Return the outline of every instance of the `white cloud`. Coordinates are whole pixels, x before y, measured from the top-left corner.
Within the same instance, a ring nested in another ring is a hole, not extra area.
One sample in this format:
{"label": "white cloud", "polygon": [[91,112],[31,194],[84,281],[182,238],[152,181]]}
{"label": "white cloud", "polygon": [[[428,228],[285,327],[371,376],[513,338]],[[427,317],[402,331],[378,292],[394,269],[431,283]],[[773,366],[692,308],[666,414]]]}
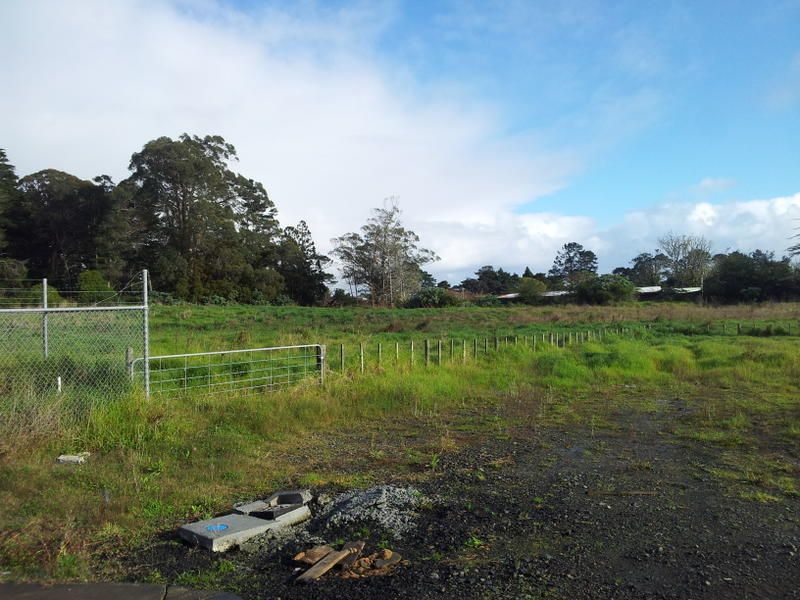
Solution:
{"label": "white cloud", "polygon": [[452,282],[459,281],[483,264],[491,264],[520,272],[527,265],[534,271],[547,271],[558,249],[566,242],[577,241],[598,254],[601,271],[608,272],[618,266],[627,265],[632,257],[641,252],[652,251],[658,247],[658,238],[669,232],[701,235],[712,241],[714,253],[737,249],[748,253],[756,249],[773,250],[780,256],[791,243],[790,239],[800,225],[800,193],[789,196],[761,200],[739,201],[715,204],[704,202],[663,204],[627,213],[617,225],[601,230],[592,218],[544,213],[508,215],[489,226],[477,227],[455,227],[450,224],[433,223],[426,239],[437,239],[445,268],[436,269],[437,275]]}
{"label": "white cloud", "polygon": [[[356,228],[386,196],[397,195],[409,221],[430,232],[430,223],[443,223],[456,229],[490,227],[519,205],[558,188],[578,162],[566,152],[545,151],[532,133],[498,137],[501,124],[494,108],[463,97],[424,93],[407,75],[388,73],[361,51],[364,41],[353,33],[353,20],[366,38],[384,25],[379,9],[374,13],[333,12],[297,20],[284,13],[265,11],[252,19],[213,3],[204,4],[201,18],[185,12],[186,6],[140,0],[113,3],[86,0],[77,11],[74,4],[59,2],[14,2],[0,5],[0,53],[12,58],[11,85],[0,97],[0,111],[14,117],[0,121],[0,138],[22,174],[53,166],[87,178],[103,172],[123,179],[130,155],[148,140],[161,135],[220,133],[239,149],[241,172],[264,182],[285,224],[306,218],[323,250],[330,238]],[[443,242],[443,269],[455,262]]]}

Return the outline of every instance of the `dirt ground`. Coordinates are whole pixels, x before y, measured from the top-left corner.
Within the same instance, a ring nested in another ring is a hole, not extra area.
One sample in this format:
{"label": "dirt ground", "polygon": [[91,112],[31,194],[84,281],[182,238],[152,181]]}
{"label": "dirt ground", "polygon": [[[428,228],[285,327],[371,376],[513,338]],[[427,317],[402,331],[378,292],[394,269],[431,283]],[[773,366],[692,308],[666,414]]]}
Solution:
{"label": "dirt ground", "polygon": [[[378,483],[402,483],[410,480],[426,499],[415,532],[389,545],[411,561],[391,576],[349,581],[329,576],[308,587],[291,584],[292,568],[287,559],[300,547],[293,543],[262,554],[233,551],[221,557],[184,546],[171,534],[119,559],[128,580],[143,580],[155,566],[166,580],[178,580],[182,573],[215,573],[209,584],[236,592],[244,598],[544,598],[570,599],[743,598],[800,598],[800,498],[790,494],[774,502],[745,499],[725,481],[713,475],[713,468],[720,465],[722,449],[678,437],[674,428],[691,415],[683,401],[665,401],[655,413],[621,410],[606,416],[603,428],[586,425],[539,427],[517,423],[499,435],[474,434],[455,451],[444,453],[434,466],[419,466],[426,476],[393,469],[390,463],[374,467]],[[355,527],[351,531],[319,532],[330,542],[365,537],[373,548],[390,533]],[[775,450],[800,474],[800,449],[789,445]]]}

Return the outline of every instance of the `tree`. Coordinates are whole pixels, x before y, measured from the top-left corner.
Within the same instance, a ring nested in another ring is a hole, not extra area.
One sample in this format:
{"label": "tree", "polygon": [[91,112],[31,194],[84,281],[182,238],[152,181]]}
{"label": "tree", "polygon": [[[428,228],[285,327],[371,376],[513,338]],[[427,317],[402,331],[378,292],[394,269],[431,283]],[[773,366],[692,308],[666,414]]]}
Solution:
{"label": "tree", "polygon": [[330,262],[330,258],[318,253],[309,229],[305,221],[301,221],[296,227],[288,227],[284,230],[279,247],[278,271],[283,278],[285,285],[285,293],[294,301],[300,304],[307,305],[318,304],[324,301],[328,293],[327,284],[334,278],[323,269]]}
{"label": "tree", "polygon": [[800,291],[798,278],[792,267],[788,256],[776,261],[774,253],[757,250],[748,255],[737,251],[717,258],[714,267],[705,282],[705,292],[708,297],[725,302],[777,300],[785,300],[795,297]]}
{"label": "tree", "polygon": [[634,284],[624,277],[617,275],[612,274],[585,278],[576,287],[576,296],[579,301],[589,304],[597,304],[602,305],[631,300],[635,290]]}
{"label": "tree", "polygon": [[567,287],[573,287],[582,280],[597,272],[597,258],[594,252],[587,250],[580,244],[576,242],[571,242],[565,244],[555,257],[553,265],[548,273],[549,278]]}
{"label": "tree", "polygon": [[651,286],[660,285],[666,276],[669,263],[667,256],[657,250],[653,253],[645,252],[639,254],[631,260],[632,267],[617,267],[612,273],[625,277],[638,286]]}
{"label": "tree", "polygon": [[481,267],[475,272],[476,278],[468,278],[462,281],[460,285],[463,289],[471,293],[480,294],[500,294],[510,291],[515,288],[519,280],[519,275],[508,272],[501,268],[495,270],[492,265],[486,265]]}
{"label": "tree", "polygon": [[9,254],[16,259],[25,260],[32,276],[63,280],[74,286],[79,272],[96,266],[105,226],[113,210],[114,201],[106,185],[83,180],[62,171],[48,169],[23,177],[19,182],[20,193],[16,203],[6,211],[8,222],[7,233]]}
{"label": "tree", "polygon": [[421,269],[420,284],[422,288],[429,287],[434,287],[438,285],[436,280],[434,276],[430,273]]}
{"label": "tree", "polygon": [[535,278],[535,276],[531,270],[527,265],[522,276],[523,278],[527,277],[528,278]]}
{"label": "tree", "polygon": [[711,242],[701,236],[685,235],[678,235],[671,232],[659,239],[659,244],[667,260],[668,268],[668,282],[673,286],[677,287],[700,286],[711,265]]}
{"label": "tree", "polygon": [[340,262],[342,274],[357,296],[363,287],[368,291],[373,304],[395,305],[405,302],[421,288],[422,273],[421,266],[439,259],[432,251],[418,246],[420,236],[405,228],[400,221],[400,209],[393,204],[387,208],[373,209],[373,215],[361,229],[361,233],[351,232],[333,240],[335,247],[332,253]]}
{"label": "tree", "polygon": [[[262,184],[232,171],[229,165],[238,159],[235,148],[218,135],[201,137],[184,134],[175,140],[165,136],[149,142],[130,159],[131,176],[119,185],[126,190],[133,213],[131,219],[139,236],[136,259],[137,263],[153,265],[155,286],[192,300],[213,296],[248,302],[272,301],[284,290],[285,280],[278,268],[278,262],[283,259],[287,274],[301,278],[305,275],[318,278],[313,262],[323,260],[315,253],[308,255],[307,227],[296,235],[280,231],[274,206]],[[298,296],[307,299],[321,295],[318,282],[299,283],[296,277],[291,284]]]}
{"label": "tree", "polygon": [[523,276],[519,281],[517,285],[517,291],[520,295],[520,299],[527,304],[534,304],[538,302],[544,292],[547,288],[546,284],[538,279],[531,277]]}
{"label": "tree", "polygon": [[0,257],[6,246],[6,230],[8,226],[7,213],[10,208],[15,201],[17,196],[17,187],[18,179],[16,175],[14,166],[9,163],[7,157],[6,152],[0,148]]}

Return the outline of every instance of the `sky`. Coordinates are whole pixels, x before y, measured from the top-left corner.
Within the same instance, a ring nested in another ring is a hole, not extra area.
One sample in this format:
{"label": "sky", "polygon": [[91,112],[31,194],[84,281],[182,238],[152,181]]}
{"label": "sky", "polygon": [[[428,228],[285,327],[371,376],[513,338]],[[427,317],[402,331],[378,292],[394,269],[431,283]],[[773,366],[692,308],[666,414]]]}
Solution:
{"label": "sky", "polygon": [[0,143],[21,175],[52,167],[86,178],[108,173],[117,181],[126,177],[131,154],[158,136],[220,134],[239,151],[238,171],[265,184],[285,226],[305,218],[321,251],[329,251],[332,238],[357,229],[387,198],[396,197],[406,222],[441,259],[428,268],[437,278],[457,282],[487,263],[513,271],[547,271],[562,244],[575,240],[597,253],[601,272],[627,264],[636,254],[658,248],[658,238],[668,232],[704,235],[716,251],[767,249],[782,255],[800,224],[800,0],[749,1],[481,1],[265,2],[253,0],[1,0],[0,5],[0,55],[5,56],[0,95]]}

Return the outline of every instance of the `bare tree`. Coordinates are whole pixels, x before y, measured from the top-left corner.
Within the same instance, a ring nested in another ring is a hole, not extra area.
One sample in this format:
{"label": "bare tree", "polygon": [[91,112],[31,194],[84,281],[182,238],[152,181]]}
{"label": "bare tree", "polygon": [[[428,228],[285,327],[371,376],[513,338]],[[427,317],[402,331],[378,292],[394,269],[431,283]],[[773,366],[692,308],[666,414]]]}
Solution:
{"label": "bare tree", "polygon": [[711,242],[702,236],[680,235],[670,232],[658,240],[664,255],[667,257],[669,274],[673,285],[678,286],[694,286],[701,285],[710,268],[711,262]]}
{"label": "bare tree", "polygon": [[[800,256],[800,233],[796,233],[792,238],[798,240],[798,243],[791,246],[787,249],[791,256]],[[795,229],[800,231],[800,227]],[[800,221],[800,219],[795,219],[796,221]]]}

